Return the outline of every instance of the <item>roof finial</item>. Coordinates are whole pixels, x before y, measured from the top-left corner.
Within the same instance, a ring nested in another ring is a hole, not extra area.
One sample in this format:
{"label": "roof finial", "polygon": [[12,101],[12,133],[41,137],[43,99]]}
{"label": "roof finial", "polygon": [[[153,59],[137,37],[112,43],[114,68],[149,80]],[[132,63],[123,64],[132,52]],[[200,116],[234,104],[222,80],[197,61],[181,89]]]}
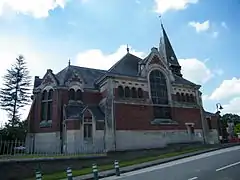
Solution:
{"label": "roof finial", "polygon": [[71,60],[69,58],[68,65],[69,67],[71,64]]}
{"label": "roof finial", "polygon": [[127,43],[127,53],[129,53],[129,48]]}
{"label": "roof finial", "polygon": [[161,26],[163,25],[162,18],[162,17],[163,16],[159,15]]}

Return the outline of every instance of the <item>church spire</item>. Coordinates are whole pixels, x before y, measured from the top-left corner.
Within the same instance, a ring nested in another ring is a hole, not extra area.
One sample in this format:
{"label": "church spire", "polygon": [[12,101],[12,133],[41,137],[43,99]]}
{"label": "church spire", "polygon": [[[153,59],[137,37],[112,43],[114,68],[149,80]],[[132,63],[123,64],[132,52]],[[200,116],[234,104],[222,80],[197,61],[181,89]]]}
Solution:
{"label": "church spire", "polygon": [[179,75],[177,76],[182,76],[181,71],[181,67],[178,61],[176,56],[169,39],[162,22],[162,19],[161,21],[161,30],[162,34],[160,38],[159,48],[159,52],[167,62],[169,64],[170,68],[174,74]]}

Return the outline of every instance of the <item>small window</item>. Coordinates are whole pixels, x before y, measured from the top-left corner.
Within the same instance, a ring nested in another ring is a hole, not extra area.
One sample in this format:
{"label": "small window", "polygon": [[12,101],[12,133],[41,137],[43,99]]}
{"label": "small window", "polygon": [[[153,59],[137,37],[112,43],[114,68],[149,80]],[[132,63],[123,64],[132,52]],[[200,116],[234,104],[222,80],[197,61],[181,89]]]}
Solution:
{"label": "small window", "polygon": [[190,102],[190,97],[188,93],[187,93],[185,97],[186,97],[186,102]]}
{"label": "small window", "polygon": [[47,100],[48,98],[48,94],[46,90],[44,90],[42,94],[42,100]]}
{"label": "small window", "polygon": [[131,90],[132,99],[133,98],[137,98],[137,92],[135,87],[134,86]]}
{"label": "small window", "polygon": [[185,96],[184,93],[181,93],[181,101],[185,102],[186,98],[185,100]]}
{"label": "small window", "polygon": [[82,92],[79,88],[76,93],[76,100],[82,100]]}
{"label": "small window", "polygon": [[177,92],[176,95],[176,99],[179,103],[181,100],[181,96],[179,92]]}
{"label": "small window", "polygon": [[130,88],[129,87],[125,87],[125,97],[128,98],[130,97]]}
{"label": "small window", "polygon": [[92,119],[87,117],[84,117],[84,122],[83,126],[84,130],[83,128],[84,134],[84,139],[87,140],[91,139],[92,137],[93,126],[92,123]]}
{"label": "small window", "polygon": [[53,90],[51,90],[53,89],[49,90],[48,95],[48,100],[51,100],[53,97]]}
{"label": "small window", "polygon": [[195,102],[195,98],[192,93],[191,95],[190,93],[189,101],[191,102]]}
{"label": "small window", "polygon": [[75,100],[75,90],[74,89],[70,89],[69,92],[69,100]]}
{"label": "small window", "polygon": [[125,97],[124,96],[124,90],[122,86],[119,86],[118,89],[118,96],[121,98]]}
{"label": "small window", "polygon": [[143,90],[140,88],[138,88],[138,98],[143,98]]}

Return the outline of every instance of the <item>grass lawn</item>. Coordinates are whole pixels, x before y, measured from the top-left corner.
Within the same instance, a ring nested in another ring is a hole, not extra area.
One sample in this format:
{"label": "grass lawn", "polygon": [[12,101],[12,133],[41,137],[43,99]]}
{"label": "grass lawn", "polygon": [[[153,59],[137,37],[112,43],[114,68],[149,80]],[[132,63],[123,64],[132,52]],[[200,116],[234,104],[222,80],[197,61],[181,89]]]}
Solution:
{"label": "grass lawn", "polygon": [[[134,160],[128,161],[120,161],[120,167],[124,167],[142,163],[156,160],[166,158],[172,157],[184,154],[201,150],[208,149],[203,147],[201,148],[191,148],[185,149],[181,151],[177,152],[173,152],[165,154],[159,155],[160,156],[155,156],[140,158]],[[43,180],[57,180],[67,178],[65,170],[64,170],[61,172],[50,174],[43,175]],[[92,168],[90,167],[88,168],[86,168],[78,170],[73,170],[73,176],[79,176],[89,174],[93,173],[92,172]],[[101,171],[113,169],[113,164],[108,164],[110,165],[98,165],[98,168],[99,172]],[[30,178],[32,179],[27,179],[30,180],[34,180],[34,178]]]}

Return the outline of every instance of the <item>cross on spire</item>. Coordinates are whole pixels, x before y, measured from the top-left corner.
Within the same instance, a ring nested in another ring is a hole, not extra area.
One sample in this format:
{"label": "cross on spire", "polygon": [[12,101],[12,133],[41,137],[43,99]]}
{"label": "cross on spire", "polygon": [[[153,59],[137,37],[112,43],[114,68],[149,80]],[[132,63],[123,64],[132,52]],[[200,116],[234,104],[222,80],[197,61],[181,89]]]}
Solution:
{"label": "cross on spire", "polygon": [[69,67],[71,64],[71,60],[69,58],[68,65]]}
{"label": "cross on spire", "polygon": [[129,48],[127,43],[127,47],[126,50],[127,48],[127,53],[129,53]]}

